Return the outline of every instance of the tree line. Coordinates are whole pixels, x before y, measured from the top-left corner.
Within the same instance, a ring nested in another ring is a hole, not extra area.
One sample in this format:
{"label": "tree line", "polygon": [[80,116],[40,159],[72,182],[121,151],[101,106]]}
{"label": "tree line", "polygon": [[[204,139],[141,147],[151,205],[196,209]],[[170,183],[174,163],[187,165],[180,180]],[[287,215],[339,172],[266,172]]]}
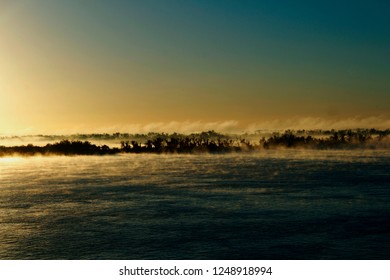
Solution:
{"label": "tree line", "polygon": [[27,145],[6,147],[7,146],[0,146],[0,156],[16,154],[21,155],[106,155],[124,153],[188,153],[213,153],[246,152],[268,149],[287,148],[333,149],[366,148],[374,148],[378,147],[386,148],[390,148],[389,141],[390,130],[358,129],[356,130],[343,130],[333,131],[325,137],[318,137],[291,130],[287,130],[282,133],[274,133],[268,138],[263,137],[256,141],[252,141],[248,140],[242,136],[233,137],[212,131],[204,132],[196,134],[185,135],[176,133],[170,134],[159,133],[151,134],[144,141],[130,140],[122,140],[119,147],[110,147],[106,145],[97,145],[88,141],[74,140],[62,140],[53,144],[47,144],[44,146]]}

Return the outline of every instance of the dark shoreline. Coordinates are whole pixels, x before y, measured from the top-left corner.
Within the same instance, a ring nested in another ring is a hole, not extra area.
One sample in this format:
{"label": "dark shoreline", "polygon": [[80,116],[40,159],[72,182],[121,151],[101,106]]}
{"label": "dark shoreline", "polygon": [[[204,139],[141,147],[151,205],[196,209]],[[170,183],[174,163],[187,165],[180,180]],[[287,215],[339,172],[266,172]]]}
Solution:
{"label": "dark shoreline", "polygon": [[[292,149],[296,148],[303,149],[317,149],[321,150],[334,149],[363,149],[390,148],[389,138],[390,130],[360,129],[355,130],[346,130],[332,131],[322,134],[326,137],[318,137],[315,133],[311,134],[287,130],[283,133],[274,133],[268,138],[262,137],[256,141],[250,141],[244,138],[244,135],[235,138],[212,131],[189,135],[171,134],[152,134],[152,137],[147,138],[141,143],[134,140],[124,140],[120,141],[121,148],[112,148],[107,145],[97,145],[88,141],[72,140],[65,139],[53,144],[47,144],[44,146],[36,146],[31,144],[19,146],[0,146],[0,157],[15,155],[25,156],[44,155],[112,155],[122,153],[142,153],[165,154],[189,154],[208,153],[213,154],[237,152],[248,152],[282,148]],[[115,136],[120,139],[121,134],[116,133]]]}

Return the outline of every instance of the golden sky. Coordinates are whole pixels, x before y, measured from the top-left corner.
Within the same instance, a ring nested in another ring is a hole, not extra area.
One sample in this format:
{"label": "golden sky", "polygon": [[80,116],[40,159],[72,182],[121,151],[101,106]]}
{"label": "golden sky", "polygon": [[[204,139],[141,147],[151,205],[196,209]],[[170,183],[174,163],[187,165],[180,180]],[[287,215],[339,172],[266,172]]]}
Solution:
{"label": "golden sky", "polygon": [[18,1],[2,1],[0,5],[0,134],[25,133],[89,132],[108,130],[125,130],[170,129],[190,127],[196,130],[209,127],[238,129],[280,127],[331,125],[362,125],[382,128],[389,124],[390,84],[390,21],[388,17],[390,5],[379,1],[364,5],[357,2],[351,10],[349,5],[314,4],[309,1],[300,4],[247,1],[166,1],[118,1],[113,4],[105,1],[77,1],[22,0]]}

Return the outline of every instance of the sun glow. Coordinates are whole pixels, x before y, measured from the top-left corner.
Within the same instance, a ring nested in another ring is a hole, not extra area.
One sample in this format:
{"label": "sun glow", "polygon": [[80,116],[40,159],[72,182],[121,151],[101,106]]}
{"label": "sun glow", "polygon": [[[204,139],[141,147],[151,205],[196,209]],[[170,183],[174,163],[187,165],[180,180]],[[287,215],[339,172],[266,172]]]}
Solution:
{"label": "sun glow", "polygon": [[[222,4],[223,1],[206,1],[196,9],[190,4],[172,5],[168,11],[165,5],[156,0],[153,9],[144,1],[124,1],[114,6],[100,0],[82,4],[77,1],[22,1],[0,0],[0,134],[71,133],[128,131],[138,127],[142,133],[151,127],[155,130],[189,130],[187,125],[200,130],[244,130],[245,126],[276,129],[280,127],[310,129],[312,122],[317,127],[337,121],[337,126],[326,126],[332,128],[345,127],[341,120],[356,120],[361,127],[387,128],[388,121],[389,59],[387,54],[389,22],[387,9],[379,10],[374,4],[371,10],[356,8],[370,19],[364,22],[348,13],[349,7],[341,5],[337,10],[346,12],[335,15],[331,22],[315,4],[310,4],[312,12],[306,14],[289,3],[279,10],[281,19],[276,25],[257,13],[274,14],[273,4],[264,4],[262,0],[243,6],[238,1],[231,5]],[[352,36],[347,40],[339,40],[340,29]],[[289,13],[300,14],[298,22]],[[371,119],[370,123],[359,123],[360,119]],[[355,32],[354,26],[360,26],[362,32]],[[316,26],[316,30],[304,26]],[[213,123],[214,127],[203,127]],[[361,45],[356,42],[368,42]]]}
{"label": "sun glow", "polygon": [[13,163],[20,162],[21,160],[21,158],[19,157],[7,157],[1,158],[0,156],[0,163]]}

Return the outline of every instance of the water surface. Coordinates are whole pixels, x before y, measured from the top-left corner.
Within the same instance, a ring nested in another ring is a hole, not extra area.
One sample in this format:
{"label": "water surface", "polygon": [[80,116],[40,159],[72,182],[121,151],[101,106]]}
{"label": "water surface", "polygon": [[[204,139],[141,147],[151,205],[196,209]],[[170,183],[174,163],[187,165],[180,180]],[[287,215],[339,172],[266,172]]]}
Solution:
{"label": "water surface", "polygon": [[200,155],[136,155],[53,157],[0,158],[0,259],[390,259],[390,151],[286,151],[265,151],[254,154]]}

